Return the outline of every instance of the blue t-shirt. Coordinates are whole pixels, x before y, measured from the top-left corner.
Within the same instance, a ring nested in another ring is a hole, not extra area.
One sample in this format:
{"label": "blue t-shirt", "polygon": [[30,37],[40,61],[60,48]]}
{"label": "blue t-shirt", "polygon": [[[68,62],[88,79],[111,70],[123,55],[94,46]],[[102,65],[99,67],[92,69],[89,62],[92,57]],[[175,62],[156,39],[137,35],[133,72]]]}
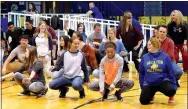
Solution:
{"label": "blue t-shirt", "polygon": [[103,19],[103,17],[101,13],[97,7],[95,7],[90,10],[94,13],[92,13],[93,18]]}

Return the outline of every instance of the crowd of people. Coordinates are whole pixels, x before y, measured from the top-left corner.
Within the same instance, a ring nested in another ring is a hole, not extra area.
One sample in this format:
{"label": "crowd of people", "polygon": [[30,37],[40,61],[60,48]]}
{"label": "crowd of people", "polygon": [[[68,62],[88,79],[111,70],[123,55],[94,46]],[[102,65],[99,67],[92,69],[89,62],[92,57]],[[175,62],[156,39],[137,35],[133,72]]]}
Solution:
{"label": "crowd of people", "polygon": [[[56,35],[53,28],[45,21],[41,21],[38,25],[38,27],[33,27],[32,20],[27,19],[25,24],[26,30],[14,26],[12,22],[8,22],[8,30],[5,37],[2,37],[1,42],[1,46],[4,51],[2,73],[2,82],[8,77],[12,77],[14,81],[20,85],[24,90],[18,94],[21,95],[30,95],[30,93],[34,93],[37,97],[41,97],[47,93],[48,89],[46,82],[46,78],[52,79],[49,83],[49,88],[53,90],[60,90],[59,98],[65,98],[70,86],[79,93],[79,97],[83,98],[86,96],[83,85],[93,91],[98,91],[101,93],[103,100],[108,99],[108,94],[116,88],[118,88],[114,95],[118,100],[122,100],[121,94],[130,89],[136,84],[140,84],[141,91],[140,98],[140,103],[144,105],[149,104],[154,98],[155,93],[158,91],[169,97],[169,101],[170,103],[174,102],[174,96],[178,87],[180,87],[178,81],[184,73],[188,73],[188,26],[187,22],[183,21],[183,16],[181,12],[177,10],[173,10],[170,16],[172,20],[166,25],[159,25],[154,28],[154,35],[148,40],[147,45],[141,55],[141,62],[138,61],[138,54],[142,45],[143,39],[144,37],[141,31],[132,21],[133,17],[130,11],[125,12],[121,23],[117,29],[113,28],[108,28],[107,35],[101,31],[101,26],[98,22],[93,26],[94,32],[87,36],[85,33],[85,27],[83,23],[78,24],[77,30],[72,30],[65,26],[65,29],[69,35],[60,37],[60,49],[56,51]],[[123,72],[129,72],[128,64],[125,58],[129,57],[129,51],[133,52],[132,58],[139,76],[139,83],[134,82],[134,80],[130,80],[122,77]],[[90,5],[91,10],[87,13],[90,15],[98,11],[98,8],[93,8],[95,3],[91,2]],[[183,70],[177,65],[179,58],[179,52],[181,52],[183,61]],[[30,4],[29,9],[26,13],[38,12],[30,8],[34,5]],[[90,78],[91,75],[99,80],[93,82]],[[101,18],[101,14],[95,15],[97,18]],[[57,51],[54,57],[52,54]],[[53,63],[54,58],[57,62]],[[28,76],[22,75],[26,73]]]}

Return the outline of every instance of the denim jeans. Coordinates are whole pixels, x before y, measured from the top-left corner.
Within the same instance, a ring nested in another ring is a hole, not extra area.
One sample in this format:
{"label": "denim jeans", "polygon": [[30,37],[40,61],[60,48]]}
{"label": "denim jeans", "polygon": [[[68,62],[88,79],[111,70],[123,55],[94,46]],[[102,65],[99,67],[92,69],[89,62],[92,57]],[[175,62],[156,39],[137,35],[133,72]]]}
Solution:
{"label": "denim jeans", "polygon": [[83,90],[83,85],[82,87],[83,81],[82,77],[77,77],[70,79],[66,78],[62,76],[61,77],[51,81],[49,84],[49,87],[52,89],[57,90],[61,90],[68,86],[71,86],[72,84],[73,89],[79,91]]}
{"label": "denim jeans", "polygon": [[172,61],[173,72],[174,70],[176,80],[179,80],[183,73],[183,69],[182,71],[181,69],[176,63]]}

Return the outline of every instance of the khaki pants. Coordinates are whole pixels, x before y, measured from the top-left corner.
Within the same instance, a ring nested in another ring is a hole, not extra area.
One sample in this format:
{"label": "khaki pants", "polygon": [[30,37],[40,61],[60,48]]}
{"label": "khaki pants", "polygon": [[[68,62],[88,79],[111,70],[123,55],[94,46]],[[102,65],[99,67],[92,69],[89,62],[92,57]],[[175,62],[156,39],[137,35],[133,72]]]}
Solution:
{"label": "khaki pants", "polygon": [[16,61],[9,63],[7,66],[6,72],[7,74],[11,72],[14,72],[20,68],[20,67],[24,64],[19,62],[19,61]]}

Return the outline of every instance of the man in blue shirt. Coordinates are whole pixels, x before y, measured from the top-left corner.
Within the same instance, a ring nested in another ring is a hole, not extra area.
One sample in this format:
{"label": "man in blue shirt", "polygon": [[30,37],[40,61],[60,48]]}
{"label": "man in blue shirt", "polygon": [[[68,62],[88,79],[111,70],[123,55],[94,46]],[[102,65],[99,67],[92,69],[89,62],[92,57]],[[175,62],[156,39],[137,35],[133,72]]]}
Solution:
{"label": "man in blue shirt", "polygon": [[90,2],[89,5],[90,10],[86,13],[86,14],[90,16],[91,14],[93,18],[103,19],[103,17],[101,13],[97,7],[96,8],[94,2]]}

